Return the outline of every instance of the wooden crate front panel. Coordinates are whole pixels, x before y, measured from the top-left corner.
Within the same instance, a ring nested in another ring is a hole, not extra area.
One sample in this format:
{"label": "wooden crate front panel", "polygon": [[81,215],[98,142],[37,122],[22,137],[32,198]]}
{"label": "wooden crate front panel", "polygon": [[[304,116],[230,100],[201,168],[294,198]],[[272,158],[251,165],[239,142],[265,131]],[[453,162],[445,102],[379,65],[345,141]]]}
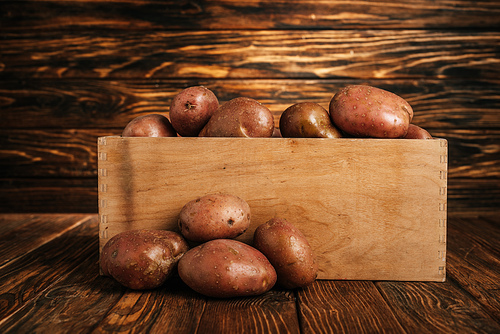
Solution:
{"label": "wooden crate front panel", "polygon": [[256,227],[273,217],[282,217],[294,224],[306,235],[318,258],[321,279],[413,280],[444,281],[445,275],[447,180],[447,141],[442,139],[428,140],[329,139],[225,138],[137,138],[101,137],[98,141],[98,175],[100,234],[101,248],[110,237],[124,230],[147,228],[177,229],[177,218],[181,209],[188,201],[209,193],[226,192],[239,196],[249,203],[252,213],[251,228],[238,239],[250,243]]}

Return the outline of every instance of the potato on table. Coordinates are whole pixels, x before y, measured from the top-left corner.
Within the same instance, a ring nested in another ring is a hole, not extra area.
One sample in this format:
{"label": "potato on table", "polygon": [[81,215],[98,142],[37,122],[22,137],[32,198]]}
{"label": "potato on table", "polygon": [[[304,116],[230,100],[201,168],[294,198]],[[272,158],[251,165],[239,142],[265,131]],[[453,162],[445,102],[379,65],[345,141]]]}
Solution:
{"label": "potato on table", "polygon": [[159,230],[130,230],[118,234],[111,238],[104,246],[101,253],[100,266],[104,275],[110,276],[126,287],[139,290],[156,288],[164,284],[176,267],[177,262],[189,248],[188,244],[181,235],[173,231]]}
{"label": "potato on table", "polygon": [[178,266],[178,272],[181,279],[192,289],[206,296],[221,298],[225,298],[260,295],[270,290],[276,282],[276,271],[265,256],[258,250],[242,242],[230,239],[216,239],[202,244],[189,250],[180,260]]}
{"label": "potato on table", "polygon": [[274,218],[257,227],[254,234],[253,246],[262,252],[269,260],[277,272],[277,283],[283,287],[290,289],[307,286],[315,281],[318,271],[318,267],[311,247],[307,240],[300,230],[286,220],[281,218]]}
{"label": "potato on table", "polygon": [[228,239],[235,238],[245,232],[249,228],[251,217],[250,207],[246,201],[234,195],[221,193],[219,194],[209,194],[188,202],[181,210],[178,221],[179,228],[183,236],[188,240],[196,242],[203,242],[211,240],[224,238]]}

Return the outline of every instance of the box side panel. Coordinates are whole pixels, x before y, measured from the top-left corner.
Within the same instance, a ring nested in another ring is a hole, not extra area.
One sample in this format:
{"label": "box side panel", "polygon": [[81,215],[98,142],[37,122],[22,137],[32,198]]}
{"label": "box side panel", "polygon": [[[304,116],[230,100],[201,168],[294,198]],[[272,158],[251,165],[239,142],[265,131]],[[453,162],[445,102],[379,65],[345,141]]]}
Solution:
{"label": "box side panel", "polygon": [[301,229],[311,244],[318,258],[321,279],[418,280],[444,280],[446,204],[446,148],[441,140],[423,141],[393,140],[251,139],[193,138],[126,138],[112,137],[99,144],[99,204],[101,248],[112,235],[125,230],[141,228],[154,228],[177,229],[177,218],[182,206],[191,200],[208,193],[227,192],[241,197],[249,203],[252,211],[252,226],[239,239],[250,244],[255,227],[275,216],[284,217]]}

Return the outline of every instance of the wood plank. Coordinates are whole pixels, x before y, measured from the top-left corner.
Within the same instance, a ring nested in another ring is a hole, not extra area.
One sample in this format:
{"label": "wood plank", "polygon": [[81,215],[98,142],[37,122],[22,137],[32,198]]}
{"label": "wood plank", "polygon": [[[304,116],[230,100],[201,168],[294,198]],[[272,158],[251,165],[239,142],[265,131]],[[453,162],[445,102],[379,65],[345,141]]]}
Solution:
{"label": "wood plank", "polygon": [[252,221],[248,230],[238,239],[249,242],[256,227],[271,217],[282,217],[295,224],[306,236],[316,253],[319,266],[319,279],[375,279],[440,281],[444,279],[441,259],[435,256],[446,247],[442,241],[446,232],[439,223],[446,215],[446,160],[447,148],[444,140],[327,139],[297,138],[293,139],[249,138],[134,138],[106,137],[99,140],[99,159],[98,164],[100,229],[101,247],[114,235],[126,230],[142,228],[176,229],[179,211],[187,202],[205,194],[221,192],[231,193],[246,200],[252,209]]}
{"label": "wood plank", "polygon": [[[178,276],[173,276],[163,287],[149,291],[134,291],[127,289],[124,295],[113,305],[102,319],[95,327],[96,332],[162,333],[195,333],[206,306],[205,298],[191,290],[180,280]],[[108,277],[103,277],[108,282],[113,280]]]}
{"label": "wood plank", "polygon": [[297,292],[297,299],[299,306],[299,317],[301,325],[301,333],[406,333],[405,329],[400,325],[397,319],[372,282],[364,281],[326,281],[320,280]]}
{"label": "wood plank", "polygon": [[287,290],[281,290],[276,288],[260,296],[240,298],[224,299],[220,299],[208,298],[204,311],[197,329],[198,333],[291,333],[300,333],[299,322],[297,317],[297,313],[295,297],[293,291]]}
{"label": "wood plank", "polygon": [[498,213],[498,209],[500,206],[500,183],[497,178],[483,179],[473,178],[449,178],[448,183],[448,211],[452,213],[462,214],[462,215],[467,213],[476,215],[481,214],[493,214]]}
{"label": "wood plank", "polygon": [[450,178],[500,178],[500,129],[464,130],[456,130],[450,131],[444,130],[435,130],[429,129],[433,136],[447,139],[449,148],[448,161],[448,165]]}
{"label": "wood plank", "polygon": [[[0,133],[0,158],[0,172],[4,178],[13,177],[21,178],[30,177],[60,178],[73,177],[82,178],[97,177],[97,138],[101,136],[121,135],[122,129],[77,129],[57,130],[19,129],[14,130],[6,129]],[[442,130],[427,128],[435,137],[448,139],[449,149],[449,160],[448,170],[450,178],[496,178],[500,176],[500,130],[494,129],[482,129],[460,130],[448,129]]]}
{"label": "wood plank", "polygon": [[500,319],[500,283],[498,279],[500,275],[500,228],[485,219],[475,218],[450,218],[448,222],[449,237],[447,242],[448,250],[447,263],[448,261],[448,274],[455,281],[465,290],[472,295],[493,318]]}
{"label": "wood plank", "polygon": [[213,90],[221,102],[240,96],[247,96],[258,100],[267,106],[275,116],[276,120],[287,107],[298,102],[315,102],[327,108],[332,96],[344,86],[350,84],[367,84],[389,90],[405,98],[413,107],[415,114],[414,123],[426,128],[449,129],[459,128],[470,129],[500,127],[500,118],[497,113],[500,108],[500,80],[475,78],[468,80],[397,80],[313,79],[309,80],[299,79],[234,79],[212,80],[203,79],[181,80],[122,80],[118,81],[98,80],[0,80],[0,104],[2,112],[2,120],[0,128],[10,129],[23,128],[110,128],[117,129],[122,128],[134,117],[149,113],[167,112],[173,97],[187,86],[203,85]]}
{"label": "wood plank", "polygon": [[236,1],[229,0],[211,1],[156,1],[152,0],[130,1],[41,1],[6,1],[0,3],[0,27],[2,31],[16,29],[77,29],[108,28],[129,30],[146,29],[278,29],[284,28],[293,29],[345,29],[428,28],[495,28],[499,26],[500,6],[496,1],[474,1],[462,0],[450,2],[425,0],[396,2],[384,0],[374,2],[366,1],[328,1],[324,0],[260,1],[256,0]]}
{"label": "wood plank", "polygon": [[[80,263],[85,261],[96,250],[97,244],[96,232],[97,226],[97,219],[95,215],[86,220],[80,220],[81,224],[55,239],[39,247],[37,252],[31,252],[9,263],[0,270],[0,280],[2,284],[0,288],[0,320],[16,312],[26,303],[39,297],[54,284],[73,273]],[[73,251],[78,248],[78,252]]]}
{"label": "wood plank", "polygon": [[[2,333],[30,333],[39,332],[62,333],[82,333],[89,332],[98,324],[108,311],[122,296],[126,290],[115,281],[108,277],[100,276],[98,268],[98,254],[96,250],[97,230],[94,225],[90,231],[83,230],[81,234],[72,235],[73,243],[73,251],[69,251],[72,257],[76,253],[74,249],[81,249],[86,257],[82,258],[73,271],[68,275],[62,271],[61,279],[57,279],[39,282],[43,284],[50,284],[50,286],[36,297],[20,301],[19,307],[7,317],[0,320],[0,326]],[[68,264],[57,264],[58,267],[68,268]],[[92,221],[85,221],[85,225],[92,224]],[[71,219],[72,215],[68,215],[65,219]],[[95,223],[95,214],[92,219]]]}
{"label": "wood plank", "polygon": [[121,130],[117,131],[84,129],[50,130],[29,129],[27,130],[3,130],[0,134],[0,142],[2,146],[0,150],[0,171],[3,177],[92,177],[97,177],[97,138],[102,135],[121,134]]}
{"label": "wood plank", "polygon": [[451,282],[438,283],[434,282],[375,282],[376,285],[395,314],[400,324],[408,333],[441,333],[445,334],[452,333],[499,333],[500,325],[488,314],[484,310],[479,303],[468,294]]}
{"label": "wood plank", "polygon": [[[3,220],[10,219],[5,225],[9,225],[12,227],[7,231],[3,230],[0,234],[0,269],[10,262],[26,254],[34,251],[41,246],[77,226],[81,224],[83,220],[88,220],[88,215],[79,215],[75,214],[70,216],[55,214],[48,214],[44,215],[30,215],[27,223],[26,216],[14,215],[6,216],[2,216],[0,223],[3,225]],[[12,222],[18,223],[18,226],[13,226]],[[30,243],[23,242],[30,239]]]}
{"label": "wood plank", "polygon": [[245,30],[233,31],[121,31],[111,30],[4,32],[0,46],[2,58],[0,79],[74,78],[139,79],[204,78],[311,78],[410,79],[437,78],[441,79],[464,78],[486,78],[497,79],[500,74],[500,32],[413,30],[395,30],[363,30],[313,31],[309,30],[291,31],[286,30],[266,31]]}
{"label": "wood plank", "polygon": [[0,178],[0,212],[22,213],[51,213],[55,212],[62,213],[98,213],[97,202],[97,178],[59,178],[55,179],[45,178],[14,178],[8,179]]}

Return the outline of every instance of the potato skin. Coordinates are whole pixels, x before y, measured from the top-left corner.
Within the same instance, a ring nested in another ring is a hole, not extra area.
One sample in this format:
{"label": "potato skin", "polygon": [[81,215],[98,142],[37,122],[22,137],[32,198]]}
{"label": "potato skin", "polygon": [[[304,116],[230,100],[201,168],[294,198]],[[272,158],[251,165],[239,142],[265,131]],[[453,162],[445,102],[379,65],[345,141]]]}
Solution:
{"label": "potato skin", "polygon": [[300,102],[289,107],[281,114],[279,123],[280,125],[280,130],[283,137],[292,138],[338,138],[342,137],[342,133],[332,124],[329,114],[323,107],[316,103],[310,102]]}
{"label": "potato skin", "polygon": [[277,283],[281,286],[288,289],[292,289],[306,286],[314,282],[318,273],[318,265],[315,260],[315,257],[309,243],[300,230],[283,218],[273,218],[263,224],[258,226],[254,234],[253,246],[262,252],[269,260],[277,272]]}
{"label": "potato skin", "polygon": [[418,126],[413,124],[409,124],[408,132],[404,138],[405,139],[431,139],[433,138],[428,131]]}
{"label": "potato skin", "polygon": [[250,224],[251,216],[250,208],[247,202],[237,196],[230,194],[209,194],[191,201],[185,204],[180,213],[178,221],[179,230],[187,240],[197,242],[204,242],[215,239],[228,239],[235,238],[245,232],[248,228]]}
{"label": "potato skin", "polygon": [[160,114],[149,114],[147,115],[139,116],[130,121],[126,126],[122,132],[122,137],[176,137],[177,133],[168,119],[168,118]]}
{"label": "potato skin", "polygon": [[253,99],[245,97],[239,97],[221,104],[221,105],[198,135],[201,137],[272,137],[274,130],[274,119],[270,110],[259,102]]}
{"label": "potato skin", "polygon": [[181,279],[192,289],[206,296],[220,298],[227,298],[260,295],[270,290],[276,282],[276,271],[265,256],[259,251],[251,246],[236,240],[228,239],[216,239],[202,244],[189,250],[180,260],[178,266],[178,272]]}
{"label": "potato skin", "polygon": [[106,243],[101,252],[100,266],[103,274],[112,277],[123,285],[129,288],[138,290],[151,289],[161,286],[170,276],[174,271],[179,260],[189,248],[188,244],[181,235],[173,231],[159,230],[130,230],[118,234],[113,237]]}
{"label": "potato skin", "polygon": [[335,126],[345,133],[358,137],[389,138],[400,138],[405,136],[408,130],[408,127],[413,117],[413,111],[409,103],[399,96],[395,94],[379,88],[363,85],[351,85],[344,88],[334,95],[330,102],[329,109],[331,119]]}
{"label": "potato skin", "polygon": [[172,125],[180,136],[198,136],[199,133],[219,107],[219,102],[215,94],[209,89],[203,86],[192,86],[183,90],[173,98],[170,108],[170,118]]}

